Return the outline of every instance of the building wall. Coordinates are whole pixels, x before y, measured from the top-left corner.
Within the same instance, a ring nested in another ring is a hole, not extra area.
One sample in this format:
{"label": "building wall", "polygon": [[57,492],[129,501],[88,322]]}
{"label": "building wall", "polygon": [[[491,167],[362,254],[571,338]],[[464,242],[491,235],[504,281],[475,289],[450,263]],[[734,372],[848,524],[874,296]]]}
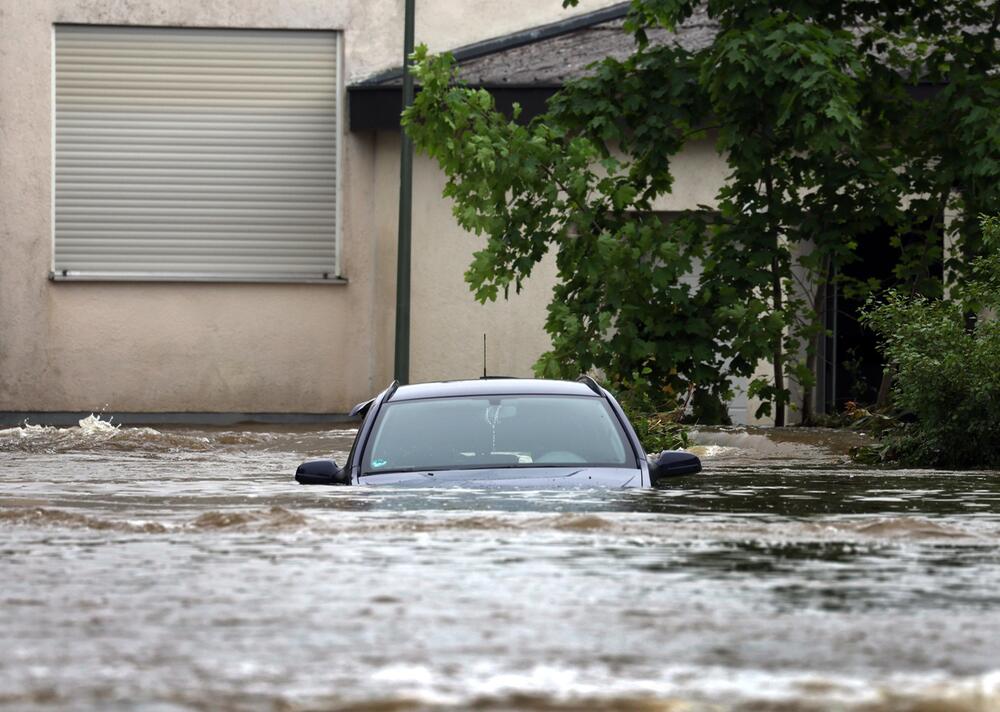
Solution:
{"label": "building wall", "polygon": [[[343,169],[342,266],[347,285],[53,282],[48,279],[52,256],[52,25],[60,23],[343,30],[345,77],[348,81],[397,64],[403,0],[373,2],[202,0],[0,0],[0,383],[0,411],[344,412],[391,380],[393,361],[399,138],[395,133],[342,133]],[[488,336],[488,372],[506,375],[530,375],[532,365],[549,344],[543,324],[555,277],[553,258],[538,265],[524,292],[485,306],[476,303],[462,276],[483,240],[467,234],[454,223],[449,202],[441,197],[445,177],[428,158],[417,157],[414,173],[411,381],[478,376],[482,368],[482,334]],[[460,0],[423,0],[418,7],[417,39],[441,50],[568,16],[557,4],[533,3],[527,0],[484,0],[476,9],[489,23],[468,22],[469,6]],[[656,210],[671,211],[712,204],[726,169],[709,140],[692,144],[676,158],[676,190],[658,201]],[[576,10],[587,11],[610,3],[591,0]],[[734,404],[736,417],[748,407],[744,396]]]}
{"label": "building wall", "polygon": [[[111,411],[342,412],[383,384],[391,371],[395,215],[398,178],[392,179],[392,150],[376,156],[377,137],[342,132],[342,266],[348,285],[127,283],[52,283],[48,279],[52,256],[52,28],[54,23],[343,30],[346,81],[398,64],[403,0],[0,0],[0,411],[107,410]],[[458,292],[453,268],[461,262],[460,239],[439,196],[441,181],[426,164],[418,164],[414,224],[434,227],[415,234],[415,261],[414,378],[477,373],[468,363],[479,348],[457,325],[466,324],[471,335],[503,323],[497,337],[539,323],[501,305],[482,312],[450,300]],[[460,0],[423,0],[419,8],[416,38],[439,50],[566,17],[558,2],[536,3],[529,0],[483,0],[476,4],[476,17],[489,17],[489,22],[470,22],[469,4]],[[497,352],[496,369],[523,373],[542,345],[537,338]],[[582,13],[610,3],[588,0],[573,11]],[[545,289],[533,287],[532,305]],[[430,335],[443,334],[454,348]]]}
{"label": "building wall", "polygon": [[[556,278],[554,259],[548,258],[538,265],[522,293],[511,293],[509,299],[483,305],[476,301],[463,277],[475,251],[485,245],[485,238],[473,236],[460,228],[452,215],[452,202],[442,197],[446,176],[426,156],[417,156],[414,162],[411,315],[411,380],[416,381],[477,377],[483,373],[483,333],[487,335],[487,372],[497,375],[532,376],[532,365],[550,343],[544,328],[546,310]],[[393,195],[398,186],[400,145],[398,133],[378,132],[377,137],[375,192],[379,195]],[[379,371],[386,382],[392,376],[395,291],[380,293],[380,352]],[[378,224],[379,262],[395,266],[398,212],[387,207]]]}

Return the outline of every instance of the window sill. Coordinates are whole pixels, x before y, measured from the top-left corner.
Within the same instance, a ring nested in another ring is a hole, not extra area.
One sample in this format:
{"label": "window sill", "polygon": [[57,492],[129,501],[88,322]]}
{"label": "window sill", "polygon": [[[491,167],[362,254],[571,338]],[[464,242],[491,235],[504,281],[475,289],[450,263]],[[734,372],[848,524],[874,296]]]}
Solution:
{"label": "window sill", "polygon": [[180,273],[112,272],[54,271],[49,273],[49,280],[55,282],[163,282],[186,283],[252,283],[348,285],[348,279],[340,276],[324,277],[320,275],[234,275],[222,273]]}

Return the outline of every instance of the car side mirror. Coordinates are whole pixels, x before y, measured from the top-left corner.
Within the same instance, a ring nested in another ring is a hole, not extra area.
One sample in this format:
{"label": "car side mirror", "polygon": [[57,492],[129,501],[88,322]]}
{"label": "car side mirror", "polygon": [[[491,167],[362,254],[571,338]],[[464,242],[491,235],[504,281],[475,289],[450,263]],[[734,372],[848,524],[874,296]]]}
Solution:
{"label": "car side mirror", "polygon": [[296,469],[295,479],[299,484],[308,485],[350,485],[350,479],[346,469],[339,468],[332,460],[317,460],[303,463]]}
{"label": "car side mirror", "polygon": [[650,465],[649,473],[652,485],[656,485],[659,481],[669,478],[697,473],[701,471],[701,463],[698,457],[689,453],[678,451],[662,451]]}

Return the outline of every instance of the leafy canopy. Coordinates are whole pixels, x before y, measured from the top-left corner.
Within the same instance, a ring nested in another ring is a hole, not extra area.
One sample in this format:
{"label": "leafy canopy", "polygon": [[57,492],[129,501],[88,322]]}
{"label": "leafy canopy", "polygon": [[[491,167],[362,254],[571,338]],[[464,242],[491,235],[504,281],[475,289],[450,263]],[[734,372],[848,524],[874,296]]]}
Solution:
{"label": "leafy canopy", "polygon": [[[635,38],[635,52],[625,60],[605,59],[557,93],[545,114],[526,124],[498,113],[489,92],[457,83],[453,58],[416,50],[414,71],[422,89],[402,120],[417,147],[436,159],[448,178],[445,193],[461,226],[488,239],[465,275],[477,299],[487,301],[520,289],[535,265],[552,249],[559,274],[545,324],[553,345],[535,367],[540,376],[564,377],[597,368],[621,387],[655,385],[667,395],[686,392],[691,385],[718,396],[728,396],[732,376],[750,377],[764,357],[775,365],[771,377],[755,379],[751,389],[780,423],[789,397],[788,379],[811,385],[816,338],[822,331],[818,288],[855,255],[856,237],[884,223],[903,233],[919,228],[940,244],[942,209],[955,211],[955,244],[970,254],[980,249],[979,230],[970,216],[999,205],[1000,122],[996,43],[999,5],[970,0],[942,3],[907,1],[633,0],[625,25]],[[656,200],[674,189],[673,160],[693,141],[712,141],[728,172],[713,202],[666,218],[655,211]],[[671,30],[700,12],[719,27],[711,45],[694,51],[649,39],[658,28]],[[927,242],[912,249],[913,260],[897,269],[902,277],[926,264]],[[922,81],[945,87],[928,97],[913,88]]]}

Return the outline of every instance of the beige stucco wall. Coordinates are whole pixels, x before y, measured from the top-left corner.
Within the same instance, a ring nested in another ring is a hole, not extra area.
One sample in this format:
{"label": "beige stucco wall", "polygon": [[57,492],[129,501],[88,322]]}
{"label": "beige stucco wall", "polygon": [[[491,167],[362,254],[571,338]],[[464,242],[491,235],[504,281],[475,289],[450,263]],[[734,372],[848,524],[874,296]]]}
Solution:
{"label": "beige stucco wall", "polygon": [[[340,408],[368,390],[367,333],[356,349],[343,338],[356,313],[363,312],[372,295],[363,278],[357,287],[294,285],[101,283],[52,283],[46,278],[51,267],[52,24],[62,22],[125,24],[341,28],[350,16],[343,9],[310,2],[103,2],[30,0],[4,3],[0,37],[3,59],[0,71],[3,177],[0,187],[0,301],[0,410],[87,410],[107,407],[110,411],[320,411]],[[352,137],[344,142],[343,164],[353,180],[345,191],[343,267],[346,274],[370,275],[370,252],[354,248],[365,217],[370,211],[370,191],[358,188],[371,182],[371,163],[362,143]]]}
{"label": "beige stucco wall", "polygon": [[[547,259],[537,266],[521,294],[510,293],[510,299],[484,304],[477,303],[463,277],[475,251],[485,245],[485,238],[472,235],[459,228],[451,213],[451,202],[441,197],[446,177],[431,160],[419,155],[414,162],[411,315],[411,380],[416,382],[481,376],[483,365],[483,333],[487,334],[487,371],[495,375],[531,376],[533,364],[550,343],[543,324],[555,279],[554,259]],[[398,133],[378,132],[375,193],[392,196],[398,190],[400,143]],[[377,369],[386,381],[391,377],[394,328],[393,316],[395,292],[384,292],[378,309],[381,358]],[[378,223],[379,263],[395,265],[398,215],[393,204],[380,214]]]}
{"label": "beige stucco wall", "polygon": [[[449,50],[466,44],[557,21],[615,4],[621,0],[581,0],[576,8],[563,9],[561,0],[417,0],[415,14],[415,38],[417,43],[425,43],[433,52]],[[343,26],[358,29],[357,41],[364,44],[364,53],[358,52],[348,72],[350,82],[379,70],[400,65],[404,0],[316,0],[309,5],[320,7],[330,4],[349,8],[349,21]],[[278,4],[281,0],[256,3],[262,5]]]}
{"label": "beige stucco wall", "polygon": [[[342,412],[383,384],[391,370],[394,251],[387,238],[394,234],[396,193],[389,152],[376,160],[374,135],[343,134],[342,267],[349,285],[85,283],[53,283],[46,278],[51,267],[52,25],[72,23],[343,30],[347,80],[398,64],[403,1],[395,0],[0,0],[0,411],[90,410],[147,411]],[[474,372],[479,346],[453,331],[445,331],[462,347],[446,350],[429,335],[465,322],[474,335],[498,323],[523,327],[522,314],[501,305],[475,314],[456,302],[460,237],[439,197],[440,179],[428,166],[418,164],[415,224],[434,228],[415,232],[415,250],[434,244],[415,260],[414,379],[449,374],[461,363],[461,375]],[[421,0],[417,18],[417,40],[444,49],[569,16],[556,0],[540,4],[531,0]],[[521,373],[540,342],[536,339],[497,353],[496,369]],[[441,291],[419,277],[438,268]],[[588,0],[574,14],[611,3]]]}

